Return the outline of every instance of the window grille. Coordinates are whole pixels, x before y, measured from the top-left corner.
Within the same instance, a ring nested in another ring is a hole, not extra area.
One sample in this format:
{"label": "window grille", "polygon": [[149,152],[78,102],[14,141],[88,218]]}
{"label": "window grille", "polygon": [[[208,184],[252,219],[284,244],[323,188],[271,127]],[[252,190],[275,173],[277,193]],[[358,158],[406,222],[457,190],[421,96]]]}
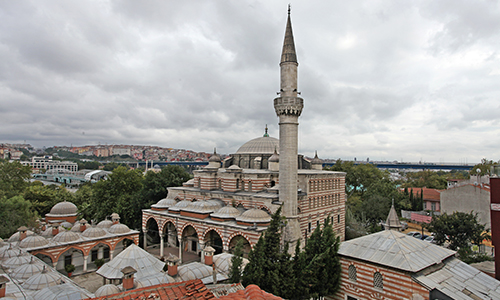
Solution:
{"label": "window grille", "polygon": [[374,287],[376,288],[383,289],[383,278],[380,272],[375,272],[374,275]]}
{"label": "window grille", "polygon": [[348,272],[349,280],[356,281],[357,281],[357,271],[355,266],[354,265],[350,265],[348,269]]}

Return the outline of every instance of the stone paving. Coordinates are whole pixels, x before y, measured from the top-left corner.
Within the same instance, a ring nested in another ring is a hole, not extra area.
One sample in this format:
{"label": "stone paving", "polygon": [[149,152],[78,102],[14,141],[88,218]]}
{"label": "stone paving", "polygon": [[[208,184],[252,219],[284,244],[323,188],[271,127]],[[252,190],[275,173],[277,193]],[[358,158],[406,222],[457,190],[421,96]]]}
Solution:
{"label": "stone paving", "polygon": [[94,272],[84,274],[71,276],[71,279],[80,286],[92,293],[95,293],[96,290],[103,285],[103,278],[99,275]]}

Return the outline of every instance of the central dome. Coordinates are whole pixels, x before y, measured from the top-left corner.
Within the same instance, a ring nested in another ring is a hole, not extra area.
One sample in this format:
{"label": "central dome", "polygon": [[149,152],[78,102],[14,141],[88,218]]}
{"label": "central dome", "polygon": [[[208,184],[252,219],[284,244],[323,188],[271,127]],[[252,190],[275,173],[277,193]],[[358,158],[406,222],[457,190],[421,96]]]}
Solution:
{"label": "central dome", "polygon": [[279,154],[279,140],[275,138],[267,136],[256,138],[249,141],[244,144],[237,150],[236,154],[274,154],[275,148]]}

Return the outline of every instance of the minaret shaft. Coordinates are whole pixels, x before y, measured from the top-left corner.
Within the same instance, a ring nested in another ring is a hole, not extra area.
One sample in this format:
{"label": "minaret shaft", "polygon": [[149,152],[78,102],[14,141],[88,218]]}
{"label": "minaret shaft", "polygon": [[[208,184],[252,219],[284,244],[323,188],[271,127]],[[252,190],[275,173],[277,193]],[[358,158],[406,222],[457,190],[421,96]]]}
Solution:
{"label": "minaret shaft", "polygon": [[298,185],[298,119],[302,111],[303,105],[303,99],[298,97],[297,71],[298,65],[295,49],[291,24],[290,15],[288,15],[287,23],[280,65],[280,97],[274,99],[274,105],[276,113],[279,118],[280,141],[279,184],[279,197],[281,202],[283,202],[283,213],[287,220],[287,224],[284,231],[284,240],[294,245],[297,240],[301,238],[300,225],[297,217],[298,199],[297,195]]}

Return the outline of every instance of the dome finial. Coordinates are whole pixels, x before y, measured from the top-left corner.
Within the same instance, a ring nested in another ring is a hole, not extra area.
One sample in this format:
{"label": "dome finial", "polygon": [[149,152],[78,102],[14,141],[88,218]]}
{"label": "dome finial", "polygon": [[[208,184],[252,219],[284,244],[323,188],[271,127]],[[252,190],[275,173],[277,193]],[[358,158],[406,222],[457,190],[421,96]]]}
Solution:
{"label": "dome finial", "polygon": [[266,137],[269,137],[267,123],[265,129],[265,134],[262,136]]}
{"label": "dome finial", "polygon": [[291,13],[291,5],[289,2],[288,7],[288,15],[292,14]]}

